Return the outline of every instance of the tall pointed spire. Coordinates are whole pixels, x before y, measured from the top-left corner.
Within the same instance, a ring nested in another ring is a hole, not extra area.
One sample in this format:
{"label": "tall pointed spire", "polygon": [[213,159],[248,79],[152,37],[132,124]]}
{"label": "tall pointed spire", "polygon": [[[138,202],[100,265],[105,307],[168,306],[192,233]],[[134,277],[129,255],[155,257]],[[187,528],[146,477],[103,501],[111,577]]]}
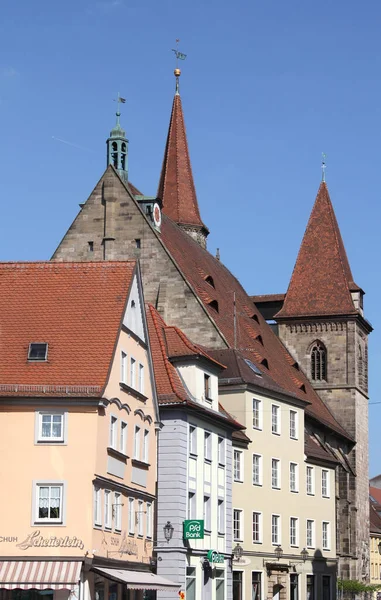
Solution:
{"label": "tall pointed spire", "polygon": [[166,145],[157,196],[163,201],[163,212],[181,227],[203,247],[206,248],[206,239],[209,231],[202,221],[200,215],[191,166],[181,100],[179,92],[179,79],[181,72],[177,67],[174,72],[176,79],[176,89],[172,109]]}
{"label": "tall pointed spire", "polygon": [[284,303],[276,318],[303,316],[343,315],[355,313],[356,309],[351,292],[362,293],[360,289],[354,282],[345,249],[326,184],[324,180],[320,185],[299,252]]}
{"label": "tall pointed spire", "polygon": [[123,180],[127,183],[128,181],[128,140],[126,137],[126,133],[122,128],[120,124],[120,104],[123,104],[127,101],[118,94],[117,101],[116,122],[114,128],[110,131],[110,136],[107,140],[107,166],[111,164],[116,169]]}

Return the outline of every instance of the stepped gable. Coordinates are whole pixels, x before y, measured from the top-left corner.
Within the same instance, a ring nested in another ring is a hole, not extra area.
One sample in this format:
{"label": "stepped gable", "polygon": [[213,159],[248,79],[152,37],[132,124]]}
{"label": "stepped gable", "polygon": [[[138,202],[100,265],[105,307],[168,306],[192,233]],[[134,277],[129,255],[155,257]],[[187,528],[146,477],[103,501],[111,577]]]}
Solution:
{"label": "stepped gable", "polygon": [[[136,267],[135,261],[117,262],[66,262],[0,263],[0,358],[1,362],[0,377],[0,392],[1,396],[16,395],[34,395],[42,390],[38,395],[99,395],[106,385],[110,366],[125,310],[129,290]],[[48,343],[47,361],[28,361],[29,343]],[[84,387],[92,388],[85,392]],[[78,390],[70,389],[77,386]]]}
{"label": "stepped gable", "polygon": [[354,282],[346,253],[326,184],[322,182],[319,189],[301,245],[283,306],[277,314],[275,318],[357,314],[350,292],[360,289]]}
{"label": "stepped gable", "polygon": [[[270,377],[283,391],[309,403],[306,409],[308,415],[335,431],[347,439],[353,440],[335,419],[302,372],[288,362],[283,345],[268,325],[238,281],[222,263],[215,258],[164,214],[160,237],[185,278],[203,304],[205,309],[224,339],[227,347],[234,348],[234,291],[236,299],[237,327],[236,331],[237,349],[247,358],[254,362],[264,375]],[[209,281],[200,273],[207,274]],[[256,333],[251,336],[250,330]],[[259,339],[255,334],[260,333]]]}

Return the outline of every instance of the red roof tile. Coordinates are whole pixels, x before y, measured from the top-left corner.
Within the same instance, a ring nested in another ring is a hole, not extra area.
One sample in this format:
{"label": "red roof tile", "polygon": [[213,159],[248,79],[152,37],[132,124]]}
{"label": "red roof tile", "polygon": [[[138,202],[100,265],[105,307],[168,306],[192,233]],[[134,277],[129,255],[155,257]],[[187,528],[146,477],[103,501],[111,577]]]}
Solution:
{"label": "red roof tile", "polygon": [[370,489],[370,494],[379,505],[381,505],[381,489],[376,487],[370,486],[369,491]]}
{"label": "red roof tile", "polygon": [[283,306],[276,316],[281,318],[285,317],[357,314],[349,291],[353,289],[359,289],[354,282],[342,239],[326,184],[321,183],[299,252]]}
{"label": "red roof tile", "polygon": [[369,502],[369,506],[370,528],[370,532],[373,533],[377,534],[381,534],[381,518],[377,510],[377,505],[376,507],[370,498]]}
{"label": "red roof tile", "polygon": [[[11,263],[0,263],[0,395],[65,395],[70,392],[74,396],[91,394],[100,395],[107,381],[108,373],[125,308],[127,295],[135,268],[135,261],[118,262],[63,263],[59,262]],[[27,360],[29,345],[33,342],[48,342],[48,360],[43,362],[32,362]]]}
{"label": "red roof tile", "polygon": [[180,95],[176,93],[174,98],[168,134],[162,168],[158,190],[158,197],[162,199],[163,205],[163,212],[178,224],[185,224],[199,226],[208,231],[201,219],[197,199],[193,178]]}
{"label": "red roof tile", "polygon": [[165,326],[164,331],[164,335],[166,343],[168,359],[172,359],[178,357],[191,356],[198,357],[202,357],[208,361],[209,361],[219,368],[223,369],[225,366],[218,362],[208,354],[200,347],[192,343],[178,327],[172,326]]}

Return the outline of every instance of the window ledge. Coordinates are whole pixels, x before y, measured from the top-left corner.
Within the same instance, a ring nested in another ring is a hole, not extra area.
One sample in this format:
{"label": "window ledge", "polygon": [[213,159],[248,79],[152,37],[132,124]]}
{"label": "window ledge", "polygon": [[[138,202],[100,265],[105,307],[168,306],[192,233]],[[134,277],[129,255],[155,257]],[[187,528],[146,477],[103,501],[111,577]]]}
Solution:
{"label": "window ledge", "polygon": [[140,460],[133,458],[131,461],[133,466],[138,466],[136,467],[142,468],[148,470],[151,465],[150,464]]}
{"label": "window ledge", "polygon": [[62,521],[39,521],[37,520],[33,522],[33,526],[40,527],[54,527],[56,526],[61,527],[65,525],[66,524]]}
{"label": "window ledge", "polygon": [[189,456],[192,458],[196,458],[198,457],[197,453],[191,452],[190,451]]}
{"label": "window ledge", "polygon": [[294,493],[299,493],[299,490],[290,490],[291,493],[296,494]]}
{"label": "window ledge", "polygon": [[108,448],[107,446],[107,451],[108,455],[112,456],[125,463],[126,464],[129,457],[125,454],[109,446]]}
{"label": "window ledge", "polygon": [[133,396],[137,399],[140,400],[145,403],[147,400],[149,398],[134,388],[130,386],[123,382],[120,382],[120,389],[128,393]]}
{"label": "window ledge", "polygon": [[256,487],[261,487],[264,485],[261,483],[253,483],[252,485]]}
{"label": "window ledge", "polygon": [[281,434],[280,432],[272,431],[272,434],[278,436],[282,435]]}

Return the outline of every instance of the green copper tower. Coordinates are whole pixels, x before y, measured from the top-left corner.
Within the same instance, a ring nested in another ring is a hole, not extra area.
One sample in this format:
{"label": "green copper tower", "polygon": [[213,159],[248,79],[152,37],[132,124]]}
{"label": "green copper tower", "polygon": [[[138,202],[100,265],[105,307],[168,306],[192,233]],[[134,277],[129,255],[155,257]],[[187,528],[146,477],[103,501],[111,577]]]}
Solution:
{"label": "green copper tower", "polygon": [[125,133],[120,124],[120,103],[124,104],[126,102],[124,98],[121,98],[118,93],[117,103],[116,122],[115,127],[110,131],[110,136],[107,140],[107,166],[111,164],[116,169],[123,180],[127,183],[128,181],[128,140]]}

